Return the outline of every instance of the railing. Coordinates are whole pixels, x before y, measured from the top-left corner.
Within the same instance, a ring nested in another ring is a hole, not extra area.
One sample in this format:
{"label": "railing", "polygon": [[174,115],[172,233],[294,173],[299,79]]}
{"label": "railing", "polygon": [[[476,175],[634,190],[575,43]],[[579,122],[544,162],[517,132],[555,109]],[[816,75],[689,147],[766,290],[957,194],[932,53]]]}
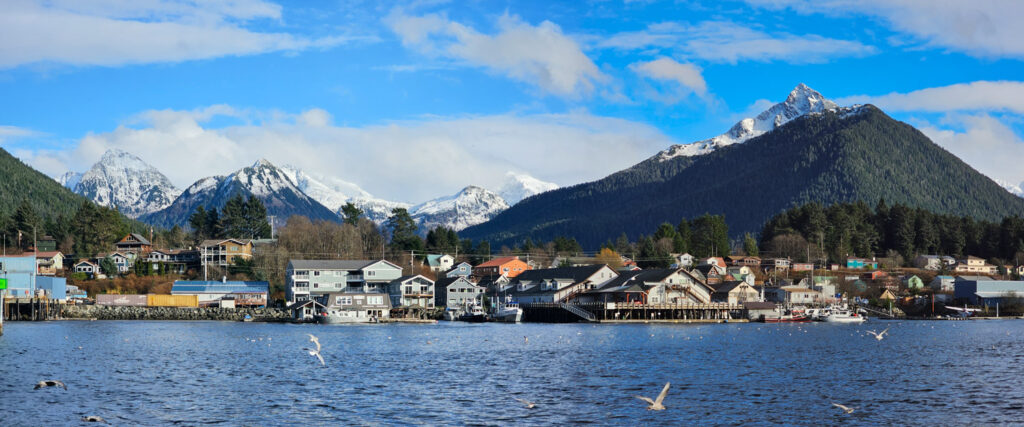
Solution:
{"label": "railing", "polygon": [[559,303],[559,306],[564,309],[588,321],[592,322],[596,321],[596,317],[590,312],[576,306],[572,304],[566,303]]}

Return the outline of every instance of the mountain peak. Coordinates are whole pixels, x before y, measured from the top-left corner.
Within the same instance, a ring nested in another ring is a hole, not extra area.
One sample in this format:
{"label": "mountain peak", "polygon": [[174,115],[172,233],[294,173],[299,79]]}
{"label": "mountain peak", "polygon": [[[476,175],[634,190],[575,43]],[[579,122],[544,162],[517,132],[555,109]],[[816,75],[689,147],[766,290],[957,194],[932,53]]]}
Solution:
{"label": "mountain peak", "polygon": [[746,118],[739,121],[724,134],[708,139],[688,144],[676,144],[655,156],[659,161],[663,161],[682,156],[697,156],[709,153],[721,147],[744,142],[755,137],[771,131],[800,116],[838,108],[838,105],[803,83],[799,83],[790,93],[785,101],[774,105],[753,118]]}
{"label": "mountain peak", "polygon": [[507,172],[505,182],[498,193],[508,204],[513,205],[525,198],[559,188],[557,184],[543,181],[527,174],[511,172]]}
{"label": "mountain peak", "polygon": [[101,205],[117,209],[127,216],[135,218],[141,215],[159,210],[171,204],[181,192],[161,172],[138,157],[121,149],[112,148],[106,151],[92,168],[79,176],[68,174],[61,178],[67,186],[77,178],[73,191]]}
{"label": "mountain peak", "polygon": [[261,158],[255,162],[252,166],[252,168],[257,169],[262,167],[266,167],[275,168],[275,166],[266,159],[265,158]]}

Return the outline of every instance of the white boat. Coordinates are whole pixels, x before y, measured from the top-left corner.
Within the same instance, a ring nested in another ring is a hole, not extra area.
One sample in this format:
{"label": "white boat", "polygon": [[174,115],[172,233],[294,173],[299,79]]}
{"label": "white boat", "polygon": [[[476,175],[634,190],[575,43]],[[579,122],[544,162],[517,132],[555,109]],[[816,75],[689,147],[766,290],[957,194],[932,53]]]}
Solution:
{"label": "white boat", "polygon": [[822,318],[825,322],[838,323],[861,323],[866,321],[867,317],[863,315],[847,309],[832,309],[830,313]]}
{"label": "white boat", "polygon": [[330,310],[330,311],[316,314],[313,319],[318,323],[329,324],[366,323],[378,323],[380,320],[376,313],[368,313],[367,311],[347,310]]}
{"label": "white boat", "polygon": [[492,317],[495,321],[510,323],[518,323],[522,321],[523,313],[523,309],[518,306],[518,304],[512,303],[505,303],[497,308]]}

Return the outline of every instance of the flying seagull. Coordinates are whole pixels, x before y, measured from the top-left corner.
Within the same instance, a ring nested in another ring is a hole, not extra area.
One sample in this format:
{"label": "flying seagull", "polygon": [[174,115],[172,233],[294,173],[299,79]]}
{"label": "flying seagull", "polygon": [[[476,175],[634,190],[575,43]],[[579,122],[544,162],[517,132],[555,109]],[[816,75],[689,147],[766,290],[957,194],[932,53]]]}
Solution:
{"label": "flying seagull", "polygon": [[646,409],[653,410],[665,410],[666,408],[662,404],[668,392],[670,385],[671,384],[667,382],[661,392],[654,401],[647,397],[639,396],[635,396],[636,398],[644,401],[650,404]]}
{"label": "flying seagull", "polygon": [[532,409],[536,406],[534,402],[531,402],[524,399],[518,398],[514,399],[518,401],[524,405],[526,409]]}
{"label": "flying seagull", "polygon": [[311,334],[306,334],[310,337],[310,341],[314,343],[316,347],[315,349],[311,348],[304,348],[311,356],[315,356],[323,366],[325,366],[325,362],[323,358],[320,353],[321,345],[317,337]]}
{"label": "flying seagull", "polygon": [[889,329],[888,327],[880,333],[878,333],[872,330],[873,331],[867,331],[867,333],[873,335],[876,339],[880,341],[882,340]]}
{"label": "flying seagull", "polygon": [[95,415],[90,415],[81,418],[81,421],[86,422],[92,422],[107,423],[107,421],[100,417]]}
{"label": "flying seagull", "polygon": [[854,408],[852,408],[836,403],[833,402],[832,405],[844,411],[845,413],[850,414],[854,412]]}
{"label": "flying seagull", "polygon": [[67,390],[67,386],[63,382],[55,380],[47,380],[38,382],[33,389],[38,389],[48,387],[61,387]]}

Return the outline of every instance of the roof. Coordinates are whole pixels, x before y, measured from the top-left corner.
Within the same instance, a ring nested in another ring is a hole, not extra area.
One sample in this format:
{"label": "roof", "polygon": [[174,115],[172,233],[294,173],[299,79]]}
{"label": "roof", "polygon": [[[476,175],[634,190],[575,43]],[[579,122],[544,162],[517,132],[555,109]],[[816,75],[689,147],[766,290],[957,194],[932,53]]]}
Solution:
{"label": "roof", "polygon": [[741,285],[747,283],[743,281],[726,281],[718,285],[714,285],[714,293],[726,293],[730,292],[737,287]]}
{"label": "roof", "polygon": [[517,261],[520,259],[516,256],[511,256],[507,257],[503,257],[495,258],[489,261],[480,264],[476,266],[477,268],[484,267],[500,267],[500,266],[513,261]]}
{"label": "roof", "polygon": [[290,260],[289,264],[295,269],[326,270],[359,270],[382,261],[392,265],[397,268],[399,267],[385,260]]}
{"label": "roof", "polygon": [[580,282],[592,276],[607,265],[601,264],[599,265],[593,265],[574,267],[566,267],[528,270],[521,273],[512,280],[515,281],[526,282],[552,279],[572,279],[574,283]]}
{"label": "roof", "polygon": [[299,301],[292,304],[287,307],[288,310],[293,310],[300,307],[311,304],[314,304],[314,306],[318,306],[326,308],[323,304],[313,299],[309,299],[311,300]]}
{"label": "roof", "polygon": [[699,271],[706,277],[711,270],[714,270],[718,275],[718,270],[717,266],[709,264],[703,264],[695,267],[694,268],[694,269]]}
{"label": "roof", "polygon": [[231,241],[244,245],[252,242],[252,239],[241,239],[230,238],[226,239],[213,239],[203,240],[200,245],[200,247],[216,246],[224,242]]}
{"label": "roof", "polygon": [[813,289],[801,287],[792,286],[788,286],[786,287],[782,287],[781,289],[787,292],[808,292],[821,293],[818,291]]}
{"label": "roof", "polygon": [[139,234],[135,233],[130,233],[130,234],[121,239],[117,244],[124,243],[124,242],[127,238],[131,237],[138,241],[138,243],[140,243],[146,245],[151,245],[151,243],[144,237]]}
{"label": "roof", "polygon": [[436,288],[445,288],[455,282],[459,280],[463,280],[467,283],[473,286],[478,286],[467,279],[463,276],[457,276],[455,277],[446,277],[438,280],[434,283]]}
{"label": "roof", "polygon": [[428,254],[426,257],[426,261],[429,266],[440,266],[440,259],[445,256],[447,255],[444,254]]}
{"label": "roof", "polygon": [[742,304],[746,309],[751,310],[758,310],[775,309],[777,304],[771,302],[743,302]]}
{"label": "roof", "polygon": [[957,276],[954,280],[961,281],[989,281],[993,280],[990,276],[974,275],[965,275],[963,276]]}
{"label": "roof", "polygon": [[46,251],[44,252],[36,252],[36,258],[51,258],[59,254],[63,254],[59,251]]}
{"label": "roof", "polygon": [[391,281],[391,283],[402,283],[415,278],[420,278],[433,284],[435,282],[424,276],[420,275],[416,274],[418,275],[405,275]]}
{"label": "roof", "polygon": [[[622,272],[619,276],[606,283],[600,288],[595,291],[599,292],[621,292],[632,287],[639,286],[646,282],[659,282],[667,278],[678,271],[677,269],[650,269],[646,270],[638,270]],[[637,289],[628,291],[643,291],[643,289]]]}
{"label": "roof", "polygon": [[175,281],[172,286],[171,293],[269,293],[269,283],[265,281]]}

